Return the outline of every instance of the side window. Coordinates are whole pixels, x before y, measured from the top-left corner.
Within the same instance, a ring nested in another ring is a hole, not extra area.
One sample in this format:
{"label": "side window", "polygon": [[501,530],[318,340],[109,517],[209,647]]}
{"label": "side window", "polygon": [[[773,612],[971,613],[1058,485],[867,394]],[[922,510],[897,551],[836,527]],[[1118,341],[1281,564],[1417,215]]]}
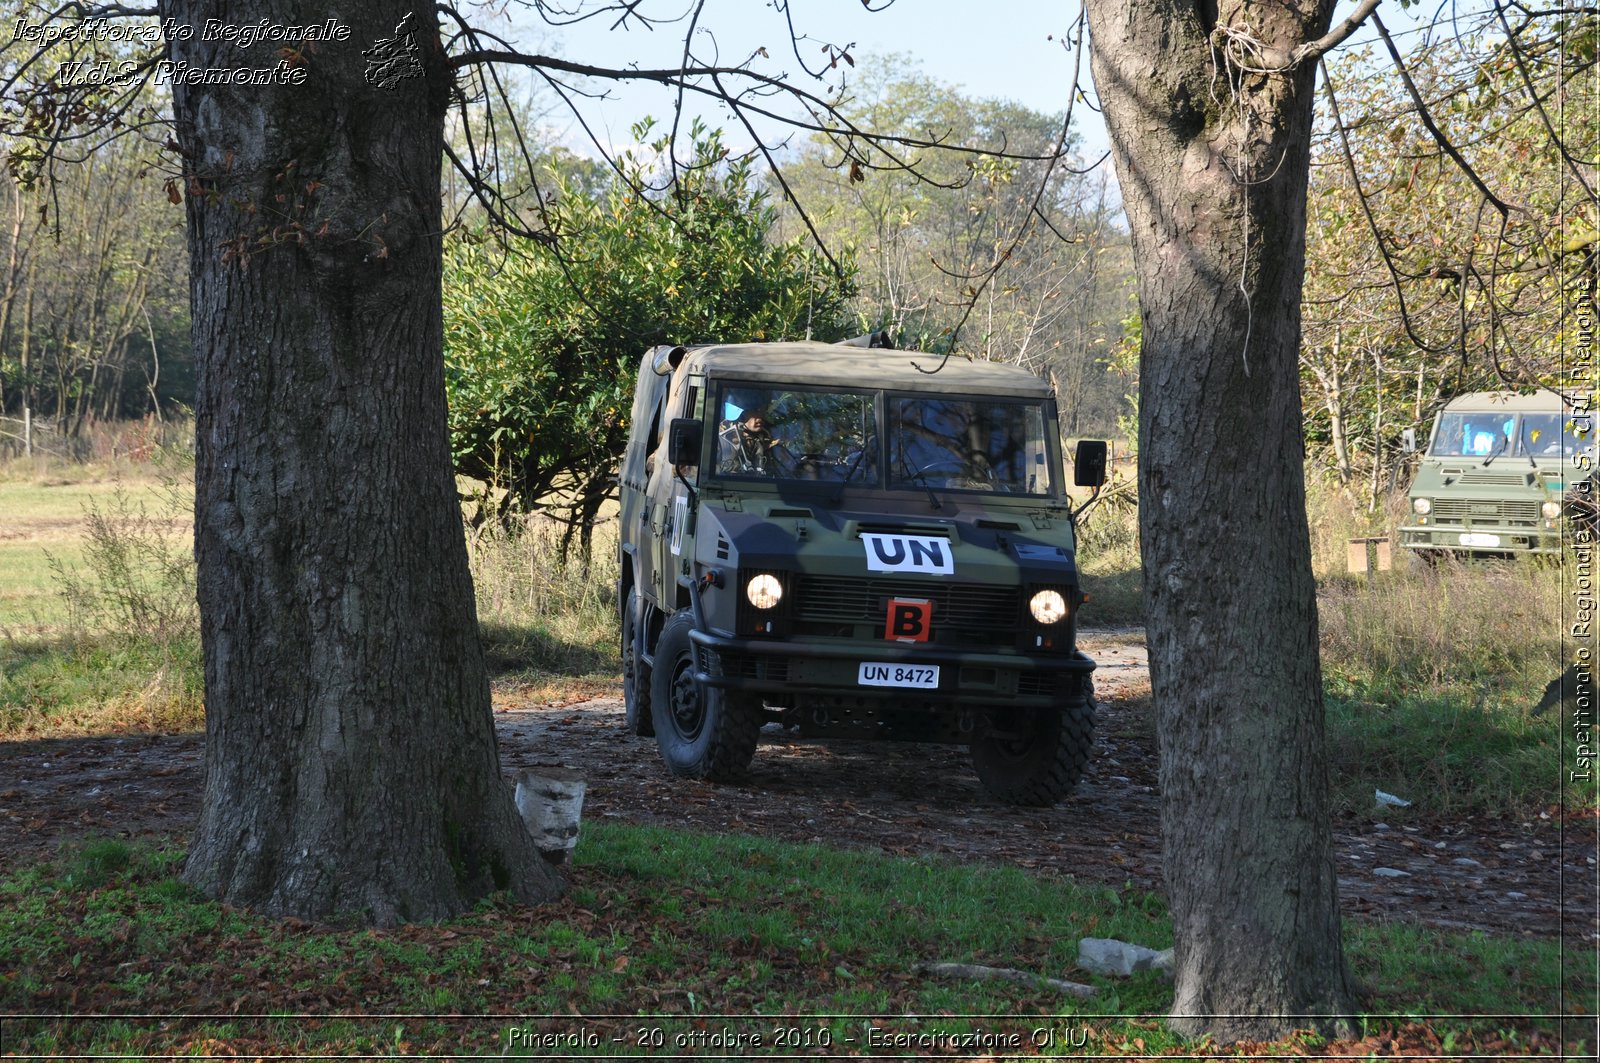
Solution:
{"label": "side window", "polygon": [[[686,389],[683,406],[677,416],[688,418],[699,418],[699,402],[700,390],[698,386],[692,385]],[[698,466],[687,465],[682,467],[680,471],[683,478],[691,484],[696,484],[698,480]]]}
{"label": "side window", "polygon": [[645,468],[647,478],[653,470],[656,454],[661,441],[661,431],[668,398],[668,392],[667,388],[662,388],[660,396],[652,415],[645,448]]}

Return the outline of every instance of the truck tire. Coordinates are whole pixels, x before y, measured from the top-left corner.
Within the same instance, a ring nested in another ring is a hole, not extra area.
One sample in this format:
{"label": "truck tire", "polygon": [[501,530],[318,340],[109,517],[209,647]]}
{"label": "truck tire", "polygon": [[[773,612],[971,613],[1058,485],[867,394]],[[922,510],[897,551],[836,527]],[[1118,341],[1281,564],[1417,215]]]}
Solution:
{"label": "truck tire", "polygon": [[983,735],[973,741],[971,751],[974,768],[982,784],[993,796],[1009,804],[1038,807],[1053,805],[1071,793],[1084,773],[1091,751],[1095,712],[1092,681],[1086,676],[1081,681],[1084,696],[1065,708],[1024,710],[1017,720],[1024,737]]}
{"label": "truck tire", "polygon": [[694,622],[687,610],[668,618],[657,644],[651,678],[650,703],[658,749],[671,774],[722,782],[745,775],[753,757],[762,721],[762,706],[758,697],[701,685],[694,680],[693,648],[688,637]]}
{"label": "truck tire", "polygon": [[626,725],[629,732],[642,737],[652,737],[655,733],[650,707],[650,668],[637,657],[635,640],[638,599],[636,588],[629,587],[621,618],[621,656]]}

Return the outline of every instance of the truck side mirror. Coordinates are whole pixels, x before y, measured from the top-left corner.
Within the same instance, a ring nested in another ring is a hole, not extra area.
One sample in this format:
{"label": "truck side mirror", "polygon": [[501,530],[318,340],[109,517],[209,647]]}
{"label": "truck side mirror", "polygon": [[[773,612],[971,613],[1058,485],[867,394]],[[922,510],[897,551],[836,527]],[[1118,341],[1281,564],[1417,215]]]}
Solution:
{"label": "truck side mirror", "polygon": [[1078,486],[1099,487],[1105,483],[1108,448],[1104,440],[1079,440],[1074,455],[1074,484]]}
{"label": "truck side mirror", "polygon": [[703,424],[700,420],[692,418],[675,418],[670,422],[668,440],[668,461],[672,466],[699,465],[703,438]]}
{"label": "truck side mirror", "polygon": [[1409,455],[1415,453],[1417,448],[1416,443],[1415,428],[1406,428],[1402,430],[1400,440],[1402,453]]}

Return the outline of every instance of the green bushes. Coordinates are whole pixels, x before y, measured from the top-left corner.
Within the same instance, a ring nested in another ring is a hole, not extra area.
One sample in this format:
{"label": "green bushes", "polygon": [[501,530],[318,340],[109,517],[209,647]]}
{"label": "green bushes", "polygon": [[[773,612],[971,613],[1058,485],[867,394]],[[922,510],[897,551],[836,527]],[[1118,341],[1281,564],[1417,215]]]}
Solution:
{"label": "green bushes", "polygon": [[627,438],[633,384],[641,356],[652,345],[842,336],[847,326],[845,305],[853,283],[799,243],[769,240],[775,217],[746,160],[731,160],[717,133],[695,125],[693,162],[667,176],[653,173],[646,159],[627,152],[619,159],[620,175],[596,194],[557,169],[551,176],[555,193],[542,211],[554,235],[550,243],[503,247],[478,234],[451,241],[445,257],[445,342],[451,440],[458,473],[484,483],[490,514],[556,508],[572,519],[562,546],[578,541],[614,489],[614,474]]}

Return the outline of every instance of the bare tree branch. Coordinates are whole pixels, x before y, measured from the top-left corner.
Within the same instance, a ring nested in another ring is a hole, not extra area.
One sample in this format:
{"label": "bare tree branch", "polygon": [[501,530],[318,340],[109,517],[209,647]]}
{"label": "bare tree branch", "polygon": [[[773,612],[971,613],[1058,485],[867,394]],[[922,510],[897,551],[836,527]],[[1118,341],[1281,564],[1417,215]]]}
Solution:
{"label": "bare tree branch", "polygon": [[1519,76],[1551,142],[1556,148],[1576,181],[1590,200],[1597,200],[1596,191],[1552,125],[1548,114],[1527,70],[1526,58],[1518,43],[1518,34],[1512,30],[1505,13],[1505,6],[1497,2],[1494,6],[1495,13],[1507,36],[1506,43]]}
{"label": "bare tree branch", "polygon": [[1363,0],[1350,15],[1335,26],[1324,36],[1295,48],[1291,54],[1290,65],[1295,66],[1307,62],[1317,60],[1350,37],[1377,8],[1381,0]]}
{"label": "bare tree branch", "polygon": [[1515,208],[1503,201],[1490,190],[1476,172],[1438,127],[1415,85],[1407,67],[1382,21],[1374,11],[1369,18],[1384,42],[1404,85],[1414,104],[1419,118],[1435,141],[1473,183],[1485,199],[1503,215],[1509,214]]}
{"label": "bare tree branch", "polygon": [[1373,216],[1368,196],[1363,187],[1339,109],[1337,98],[1325,62],[1322,71],[1325,92],[1329,102],[1350,179],[1371,233],[1391,279],[1400,309],[1402,323],[1408,337],[1421,350],[1433,353],[1440,353],[1447,350],[1424,341],[1415,331],[1407,305],[1400,273],[1394,263],[1381,230]]}

